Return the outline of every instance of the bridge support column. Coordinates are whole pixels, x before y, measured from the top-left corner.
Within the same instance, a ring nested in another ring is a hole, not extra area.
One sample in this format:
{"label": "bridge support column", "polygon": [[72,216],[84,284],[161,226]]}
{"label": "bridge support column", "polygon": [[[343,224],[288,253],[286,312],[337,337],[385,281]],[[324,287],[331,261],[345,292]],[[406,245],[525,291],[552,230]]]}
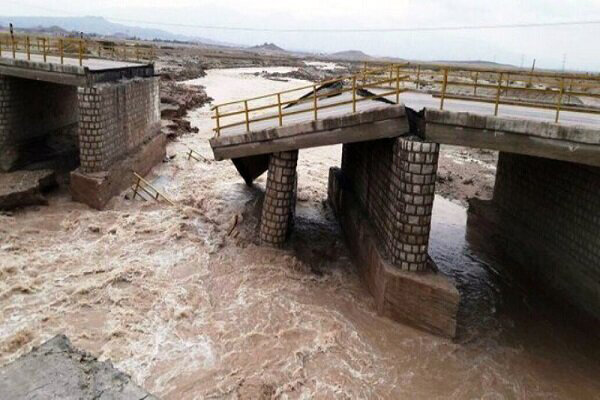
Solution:
{"label": "bridge support column", "polygon": [[296,169],[298,154],[298,150],[271,154],[269,164],[265,196],[263,206],[260,227],[260,239],[263,244],[276,247],[281,247],[284,243],[290,228],[293,218],[296,200],[296,186],[297,182],[296,173]]}
{"label": "bridge support column", "polygon": [[74,200],[85,203],[94,208],[102,209],[110,198],[129,186],[132,180],[132,170],[144,176],[150,169],[165,158],[166,138],[160,131],[160,107],[158,78],[140,78],[130,80],[102,84],[78,89],[80,158],[81,164],[79,169],[71,173],[71,190]]}
{"label": "bridge support column", "polygon": [[10,170],[17,157],[17,150],[13,139],[14,133],[13,125],[16,116],[15,112],[20,106],[17,101],[13,79],[0,75],[0,171],[6,171]]}
{"label": "bridge support column", "polygon": [[456,333],[456,318],[460,297],[453,283],[447,278],[435,272],[435,267],[428,255],[428,247],[439,150],[439,144],[424,142],[416,137],[401,137],[343,145],[342,169],[332,168],[330,172],[328,194],[363,279],[376,300],[378,312],[391,318],[443,336],[454,337]]}
{"label": "bridge support column", "polygon": [[397,138],[394,143],[394,151],[390,186],[392,194],[391,204],[392,212],[390,216],[393,220],[392,231],[386,235],[388,239],[388,248],[392,263],[405,271],[425,271],[428,267],[428,247],[437,172],[437,166],[439,151],[439,143],[428,143],[402,138]]}

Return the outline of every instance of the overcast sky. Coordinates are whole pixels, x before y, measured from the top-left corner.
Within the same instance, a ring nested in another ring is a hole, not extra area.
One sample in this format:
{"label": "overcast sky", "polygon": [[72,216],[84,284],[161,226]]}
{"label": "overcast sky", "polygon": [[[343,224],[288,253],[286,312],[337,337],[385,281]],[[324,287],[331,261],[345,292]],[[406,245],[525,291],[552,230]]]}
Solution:
{"label": "overcast sky", "polygon": [[330,52],[355,49],[374,55],[426,60],[469,60],[482,59],[506,63],[530,65],[534,57],[541,67],[561,68],[566,54],[566,68],[600,71],[600,24],[576,26],[441,32],[349,33],[284,33],[238,32],[171,26],[167,23],[203,25],[239,26],[261,28],[399,28],[527,23],[536,22],[556,22],[582,20],[600,20],[600,0],[340,0],[216,0],[103,0],[99,1],[59,0],[3,0],[2,15],[79,16],[88,15],[162,22],[166,25],[151,25],[113,20],[115,22],[151,27],[223,41],[250,45],[269,41],[288,49]]}

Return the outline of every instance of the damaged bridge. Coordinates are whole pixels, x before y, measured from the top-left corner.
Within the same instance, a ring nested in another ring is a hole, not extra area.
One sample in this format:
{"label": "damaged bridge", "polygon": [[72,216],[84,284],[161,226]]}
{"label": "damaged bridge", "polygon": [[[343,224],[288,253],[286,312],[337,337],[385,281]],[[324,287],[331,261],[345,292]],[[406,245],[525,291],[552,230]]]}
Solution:
{"label": "damaged bridge", "polygon": [[[143,60],[138,48],[105,48],[102,43],[75,39],[21,37],[13,36],[11,49],[0,49],[0,178],[16,171],[45,169],[70,171],[70,190],[74,199],[101,210],[111,198],[130,185],[133,171],[145,174],[157,163],[164,159],[166,142],[164,136],[160,134],[159,83],[152,63]],[[134,58],[123,62],[113,57]],[[111,59],[100,58],[104,55],[111,55]]]}
{"label": "damaged bridge", "polygon": [[[600,216],[600,128],[593,124],[578,124],[438,109],[429,106],[417,112],[401,103],[400,73],[395,78],[363,83],[365,76],[353,76],[334,89],[324,85],[305,88],[309,93],[298,99],[285,99],[283,92],[272,96],[278,100],[274,105],[249,107],[249,100],[264,100],[265,96],[215,107],[216,135],[210,142],[216,160],[231,159],[247,184],[268,170],[260,228],[262,244],[279,247],[284,245],[292,223],[297,185],[296,168],[299,149],[336,144],[343,144],[342,165],[330,169],[328,195],[364,281],[375,298],[379,313],[440,335],[454,337],[460,296],[452,281],[438,273],[428,253],[439,149],[444,143],[500,151],[498,174],[493,200],[477,207],[498,233],[510,237],[520,255],[533,254],[528,265],[530,277],[569,302],[600,320]],[[242,116],[238,121],[223,125],[224,117]],[[238,105],[238,110],[223,112],[224,107]],[[367,94],[357,91],[368,88]]]}

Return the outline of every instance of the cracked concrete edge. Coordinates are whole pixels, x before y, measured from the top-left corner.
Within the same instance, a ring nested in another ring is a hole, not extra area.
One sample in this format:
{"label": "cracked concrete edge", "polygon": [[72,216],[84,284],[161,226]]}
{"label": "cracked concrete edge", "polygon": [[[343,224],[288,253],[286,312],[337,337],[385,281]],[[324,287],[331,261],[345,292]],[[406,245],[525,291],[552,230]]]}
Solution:
{"label": "cracked concrete edge", "polygon": [[63,335],[58,335],[0,369],[0,398],[19,400],[38,398],[71,400],[80,399],[131,400],[157,400],[159,399],[134,383],[129,375],[114,368],[110,361],[102,362],[90,354],[74,348],[67,337]]}

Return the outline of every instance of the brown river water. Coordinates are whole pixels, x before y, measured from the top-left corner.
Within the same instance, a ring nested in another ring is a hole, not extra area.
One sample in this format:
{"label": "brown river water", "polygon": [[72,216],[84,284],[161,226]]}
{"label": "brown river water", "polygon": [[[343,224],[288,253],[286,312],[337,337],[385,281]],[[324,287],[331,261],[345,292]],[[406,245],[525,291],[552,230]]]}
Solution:
{"label": "brown river water", "polygon": [[[256,231],[265,178],[261,177],[253,188],[246,187],[230,162],[187,160],[183,154],[189,145],[210,159],[208,109],[192,111],[190,118],[202,131],[170,144],[167,152],[176,158],[153,169],[151,178],[177,203],[177,207],[116,197],[103,213],[71,202],[65,189],[51,196],[49,207],[31,208],[0,217],[0,365],[5,364],[56,334],[65,333],[76,346],[112,362],[148,390],[165,399],[236,398],[327,399],[331,398],[440,399],[600,399],[600,363],[597,337],[572,327],[552,306],[499,279],[493,271],[501,269],[501,263],[475,251],[465,237],[466,209],[440,197],[436,197],[430,250],[441,271],[456,280],[464,300],[460,314],[460,334],[456,342],[442,339],[375,315],[373,300],[358,278],[333,215],[325,202],[328,168],[340,164],[341,146],[300,151],[297,220],[288,249],[278,250],[258,247]],[[211,71],[201,82],[218,103],[236,95],[231,85],[277,90],[298,82],[274,82],[230,71]]]}

